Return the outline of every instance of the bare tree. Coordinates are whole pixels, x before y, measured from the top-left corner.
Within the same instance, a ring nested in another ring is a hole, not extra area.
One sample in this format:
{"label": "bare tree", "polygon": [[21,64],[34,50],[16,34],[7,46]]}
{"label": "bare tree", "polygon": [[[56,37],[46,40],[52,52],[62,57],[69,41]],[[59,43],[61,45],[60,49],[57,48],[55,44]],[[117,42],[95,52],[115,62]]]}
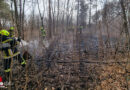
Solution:
{"label": "bare tree", "polygon": [[120,0],[120,3],[123,15],[123,25],[126,37],[126,41],[127,39],[126,44],[126,45],[128,48],[129,51],[129,47],[130,43],[129,45],[130,39],[129,32],[127,19],[126,10],[125,6],[124,3],[125,5],[124,0]]}
{"label": "bare tree", "polygon": [[89,26],[91,26],[91,16],[92,4],[92,0],[90,0],[89,3]]}
{"label": "bare tree", "polygon": [[79,16],[80,20],[79,19],[80,26],[85,27],[86,27],[86,23],[87,13],[88,7],[85,0],[80,0],[80,12]]}
{"label": "bare tree", "polygon": [[48,0],[48,4],[49,4],[48,8],[49,10],[49,14],[48,12],[49,19],[48,24],[49,22],[48,27],[48,38],[51,38],[52,36],[52,22],[51,9],[51,0]]}
{"label": "bare tree", "polygon": [[18,1],[14,0],[15,13],[15,21],[16,27],[18,31],[18,36],[20,37],[21,36],[21,32],[19,20],[19,16],[18,11],[17,2]]}

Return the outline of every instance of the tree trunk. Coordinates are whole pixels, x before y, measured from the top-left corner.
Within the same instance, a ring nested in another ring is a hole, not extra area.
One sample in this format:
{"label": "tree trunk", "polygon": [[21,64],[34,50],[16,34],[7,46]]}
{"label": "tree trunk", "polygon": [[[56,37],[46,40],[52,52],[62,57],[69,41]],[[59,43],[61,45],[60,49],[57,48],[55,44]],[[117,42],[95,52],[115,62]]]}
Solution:
{"label": "tree trunk", "polygon": [[52,27],[51,29],[52,24],[51,11],[51,0],[48,0],[49,6],[49,19],[48,30],[49,28],[48,33],[48,38],[50,39],[52,36]]}
{"label": "tree trunk", "polygon": [[14,0],[14,4],[15,12],[15,20],[16,28],[18,32],[18,37],[21,37],[21,32],[19,20],[18,11],[17,6],[17,2],[18,1]]}
{"label": "tree trunk", "polygon": [[126,11],[124,3],[124,0],[120,0],[121,7],[123,15],[123,26],[125,31],[126,37],[126,48],[127,46],[129,50],[129,40],[130,42],[129,32],[127,18]]}
{"label": "tree trunk", "polygon": [[22,21],[21,23],[22,25],[21,24],[22,28],[21,26],[22,32],[22,39],[24,39],[24,17],[25,5],[25,0],[23,1],[23,5],[22,9],[23,7],[22,14]]}

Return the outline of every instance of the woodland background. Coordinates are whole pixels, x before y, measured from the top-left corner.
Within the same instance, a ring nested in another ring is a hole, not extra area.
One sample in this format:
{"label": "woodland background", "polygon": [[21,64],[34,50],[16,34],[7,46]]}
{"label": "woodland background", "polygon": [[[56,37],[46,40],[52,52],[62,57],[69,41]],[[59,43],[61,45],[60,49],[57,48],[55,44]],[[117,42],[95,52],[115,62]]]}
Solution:
{"label": "woodland background", "polygon": [[[27,62],[26,69],[22,70],[18,63],[14,61],[12,66],[13,70],[11,71],[12,76],[9,80],[13,82],[13,86],[9,86],[9,89],[40,90],[95,90],[130,90],[130,62],[129,58],[130,40],[130,0],[0,0],[0,29],[9,29],[10,25],[15,27],[16,36],[20,37],[28,43],[28,46],[23,46],[22,51],[26,51],[30,53],[31,58]],[[42,27],[46,30],[47,34],[46,38],[43,39],[40,31],[40,27]],[[3,76],[2,70],[1,66],[1,73]],[[1,64],[2,67],[2,61]]]}

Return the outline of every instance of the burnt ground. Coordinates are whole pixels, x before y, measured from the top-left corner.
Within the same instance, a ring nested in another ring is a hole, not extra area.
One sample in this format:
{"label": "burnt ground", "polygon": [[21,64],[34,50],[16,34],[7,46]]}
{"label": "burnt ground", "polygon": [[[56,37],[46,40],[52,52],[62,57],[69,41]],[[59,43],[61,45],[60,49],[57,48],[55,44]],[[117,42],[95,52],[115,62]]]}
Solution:
{"label": "burnt ground", "polygon": [[[127,86],[130,82],[126,82],[129,81],[129,77],[126,76],[128,74],[126,71],[125,67],[126,65],[126,60],[121,61],[118,63],[113,60],[106,62],[105,61],[99,62],[91,60],[83,59],[85,56],[81,59],[83,60],[74,60],[78,58],[76,54],[75,55],[73,55],[70,54],[63,58],[62,54],[60,59],[59,56],[52,56],[54,57],[53,60],[55,61],[48,61],[48,62],[40,60],[37,62],[41,62],[44,64],[38,64],[34,66],[33,64],[31,65],[29,65],[29,67],[26,72],[24,71],[20,72],[18,77],[16,73],[15,76],[12,76],[16,78],[14,81],[17,88],[25,88],[25,86],[30,90],[38,89],[39,90],[43,90],[43,88],[48,88],[48,90],[52,90],[51,87],[52,88],[56,88],[54,89],[53,90],[61,90],[63,87],[64,89],[63,90],[128,90],[128,86]],[[49,63],[49,67],[48,64],[45,63]],[[127,80],[126,81],[126,77],[127,77]],[[73,61],[72,59],[73,57]]]}
{"label": "burnt ground", "polygon": [[[126,69],[127,60],[128,59],[121,56],[116,59],[106,59],[100,60],[99,56],[98,55],[98,42],[96,38],[92,40],[91,38],[91,44],[88,37],[86,41],[85,40],[81,41],[80,50],[80,52],[78,51],[77,47],[69,42],[64,42],[64,43],[58,39],[55,40],[57,41],[52,42],[49,48],[47,50],[46,48],[46,53],[41,57],[31,59],[27,61],[27,65],[25,69],[20,66],[20,65],[16,63],[13,65],[12,82],[13,84],[8,88],[12,88],[12,90],[24,90],[22,89],[29,90],[44,90],[42,89],[49,90],[128,90],[128,85],[130,85],[129,76],[129,66],[128,64]],[[76,47],[77,48],[72,48],[72,47]]]}

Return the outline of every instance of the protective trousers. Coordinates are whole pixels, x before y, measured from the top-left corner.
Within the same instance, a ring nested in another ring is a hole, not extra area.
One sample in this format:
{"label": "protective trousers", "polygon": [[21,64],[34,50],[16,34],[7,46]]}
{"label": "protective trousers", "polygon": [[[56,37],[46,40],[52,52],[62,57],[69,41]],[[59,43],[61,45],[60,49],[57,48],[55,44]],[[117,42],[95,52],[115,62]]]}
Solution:
{"label": "protective trousers", "polygon": [[[11,65],[11,61],[14,60],[18,60],[21,65],[24,66],[25,66],[26,63],[24,59],[18,51],[17,48],[14,48],[12,51],[14,56],[6,59],[5,57],[4,62],[4,68],[6,73],[10,72],[11,68],[10,70]],[[4,51],[7,57],[11,56],[10,55],[9,49],[5,49]]]}

